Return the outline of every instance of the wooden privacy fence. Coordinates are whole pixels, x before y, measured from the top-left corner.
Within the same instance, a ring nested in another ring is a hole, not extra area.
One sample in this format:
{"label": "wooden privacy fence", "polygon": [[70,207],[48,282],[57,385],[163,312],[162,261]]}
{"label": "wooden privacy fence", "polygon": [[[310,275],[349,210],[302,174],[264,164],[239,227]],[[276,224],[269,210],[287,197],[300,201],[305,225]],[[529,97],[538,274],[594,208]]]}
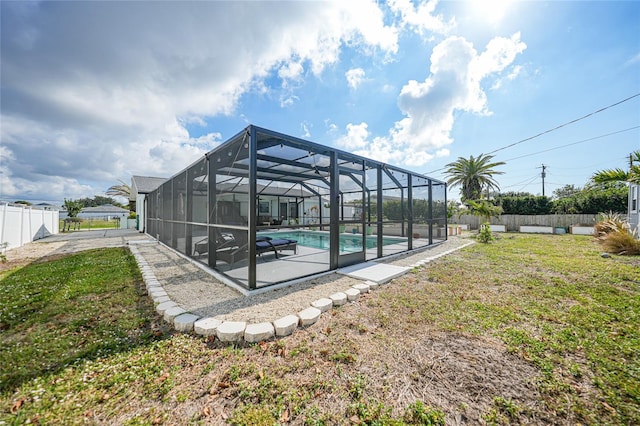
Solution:
{"label": "wooden privacy fence", "polygon": [[[505,225],[508,232],[518,232],[520,225],[537,225],[568,228],[569,226],[578,224],[591,225],[595,225],[597,215],[593,214],[555,214],[551,215],[502,215],[498,218],[491,218],[490,223]],[[478,229],[480,225],[486,219],[471,215],[461,215],[459,218],[455,216],[449,220],[449,223],[468,224],[471,229]]]}

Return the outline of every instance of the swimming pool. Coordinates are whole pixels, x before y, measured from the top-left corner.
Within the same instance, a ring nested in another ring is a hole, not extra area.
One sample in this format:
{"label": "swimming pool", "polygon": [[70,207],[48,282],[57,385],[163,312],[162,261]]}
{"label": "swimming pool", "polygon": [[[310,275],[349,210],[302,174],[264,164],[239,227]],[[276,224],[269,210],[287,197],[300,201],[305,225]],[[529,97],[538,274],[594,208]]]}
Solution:
{"label": "swimming pool", "polygon": [[[296,240],[298,245],[312,248],[328,250],[330,245],[330,238],[328,233],[316,231],[286,231],[284,232],[261,232],[256,235],[261,236],[267,236],[273,238],[280,238]],[[343,233],[339,235],[340,252],[357,252],[362,250],[362,234],[347,234]],[[383,245],[406,243],[406,239],[383,237]],[[373,248],[377,246],[377,236],[373,235],[368,235],[366,239],[366,248]]]}

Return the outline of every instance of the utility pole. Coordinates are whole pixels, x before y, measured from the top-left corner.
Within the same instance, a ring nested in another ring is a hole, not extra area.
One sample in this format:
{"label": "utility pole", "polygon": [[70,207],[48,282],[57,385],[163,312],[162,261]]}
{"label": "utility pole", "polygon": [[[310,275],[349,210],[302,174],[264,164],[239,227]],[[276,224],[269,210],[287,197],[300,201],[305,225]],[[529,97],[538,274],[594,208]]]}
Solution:
{"label": "utility pole", "polygon": [[542,171],[541,173],[542,183],[542,196],[545,196],[545,187],[544,182],[546,175],[545,171],[547,167],[543,163],[541,167]]}

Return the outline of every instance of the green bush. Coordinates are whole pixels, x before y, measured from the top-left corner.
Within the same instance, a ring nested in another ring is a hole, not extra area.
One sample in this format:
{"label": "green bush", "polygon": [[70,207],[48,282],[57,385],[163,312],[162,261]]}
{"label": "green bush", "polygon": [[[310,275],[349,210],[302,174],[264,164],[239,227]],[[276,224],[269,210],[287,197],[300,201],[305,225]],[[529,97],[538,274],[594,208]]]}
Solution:
{"label": "green bush", "polygon": [[552,202],[547,196],[535,196],[531,195],[527,196],[505,196],[501,195],[496,198],[497,204],[502,206],[504,214],[549,214],[552,209]]}
{"label": "green bush", "polygon": [[490,242],[495,240],[495,237],[491,231],[489,222],[484,222],[481,226],[478,234],[476,238],[478,242],[485,243],[485,244],[490,243]]}
{"label": "green bush", "polygon": [[584,188],[579,191],[553,201],[552,213],[563,214],[596,214],[604,211],[623,212],[627,212],[628,193],[628,189],[625,184],[615,183],[599,184]]}

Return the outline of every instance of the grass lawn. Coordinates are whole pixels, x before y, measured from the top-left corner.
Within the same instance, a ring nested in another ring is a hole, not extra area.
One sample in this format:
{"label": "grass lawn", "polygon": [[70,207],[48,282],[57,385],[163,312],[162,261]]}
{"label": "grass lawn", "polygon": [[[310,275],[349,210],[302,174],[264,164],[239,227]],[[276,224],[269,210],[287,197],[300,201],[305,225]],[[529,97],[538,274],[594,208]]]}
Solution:
{"label": "grass lawn", "polygon": [[602,257],[591,236],[506,234],[490,245],[475,244],[417,269],[350,304],[322,315],[319,322],[286,338],[255,345],[227,346],[194,335],[172,334],[159,321],[148,298],[140,293],[141,279],[132,257],[123,249],[94,250],[34,264],[3,274],[0,284],[0,424],[44,423],[59,424],[370,424],[562,424],[640,424],[640,257]]}

